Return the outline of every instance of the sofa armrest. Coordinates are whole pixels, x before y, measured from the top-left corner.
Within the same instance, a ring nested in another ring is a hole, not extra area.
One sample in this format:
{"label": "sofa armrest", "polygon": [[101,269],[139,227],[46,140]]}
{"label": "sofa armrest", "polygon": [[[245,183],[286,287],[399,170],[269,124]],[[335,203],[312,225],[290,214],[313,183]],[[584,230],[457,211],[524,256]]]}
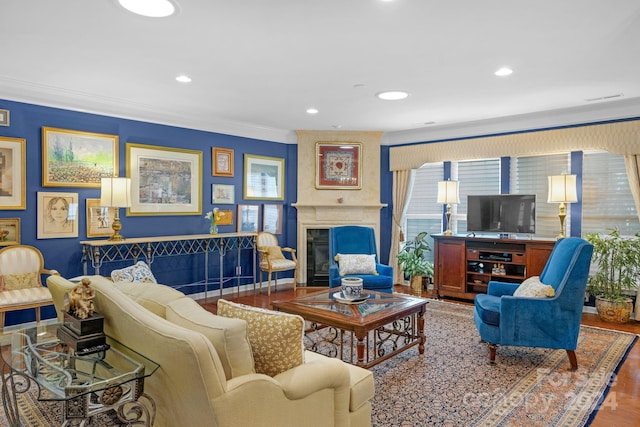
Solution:
{"label": "sofa armrest", "polygon": [[393,276],[393,267],[388,265],[377,263],[376,266],[376,270],[379,275],[384,276]]}
{"label": "sofa armrest", "polygon": [[328,359],[326,360],[319,360],[305,363],[275,376],[274,378],[281,386],[287,398],[293,400],[303,398],[317,391],[328,388],[349,390],[350,384],[350,375],[348,369],[344,363],[336,359]]}

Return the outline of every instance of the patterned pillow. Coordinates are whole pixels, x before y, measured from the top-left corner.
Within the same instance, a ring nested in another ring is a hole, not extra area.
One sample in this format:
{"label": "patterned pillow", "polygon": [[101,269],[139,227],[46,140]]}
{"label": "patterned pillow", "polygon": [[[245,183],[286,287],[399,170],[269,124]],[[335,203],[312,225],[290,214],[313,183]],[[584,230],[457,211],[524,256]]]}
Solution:
{"label": "patterned pillow", "polygon": [[29,272],[31,273],[17,274],[7,274],[3,276],[4,286],[4,290],[14,290],[31,288],[40,287],[38,280],[38,272]]}
{"label": "patterned pillow", "polygon": [[377,275],[375,257],[375,255],[359,254],[336,254],[335,259],[339,265],[339,273],[341,277],[349,274],[372,274]]}
{"label": "patterned pillow", "polygon": [[114,282],[136,282],[157,283],[157,282],[148,265],[143,261],[138,261],[135,265],[121,269],[111,271],[111,277]]}
{"label": "patterned pillow", "polygon": [[268,255],[269,259],[273,260],[276,259],[285,259],[285,258],[280,247],[278,246],[268,246],[264,248],[266,251]]}
{"label": "patterned pillow", "polygon": [[274,376],[300,365],[304,362],[304,347],[303,343],[304,321],[301,316],[294,315],[233,303],[222,299],[217,302],[217,315],[222,316],[242,319],[247,321],[247,329],[255,364],[255,372],[259,373]]}
{"label": "patterned pillow", "polygon": [[513,295],[515,297],[532,297],[536,298],[553,297],[555,296],[555,291],[553,287],[549,285],[546,285],[540,282],[539,276],[532,276],[521,283],[516,290]]}

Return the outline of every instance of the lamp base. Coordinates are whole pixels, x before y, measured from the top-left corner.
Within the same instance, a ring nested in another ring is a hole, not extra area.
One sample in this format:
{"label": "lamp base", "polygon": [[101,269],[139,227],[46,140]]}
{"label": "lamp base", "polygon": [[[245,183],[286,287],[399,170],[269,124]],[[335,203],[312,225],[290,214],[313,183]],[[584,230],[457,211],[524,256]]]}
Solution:
{"label": "lamp base", "polygon": [[107,240],[112,241],[120,241],[124,240],[124,238],[119,232],[122,228],[121,222],[120,221],[119,216],[116,216],[113,221],[112,228],[114,230],[114,234]]}

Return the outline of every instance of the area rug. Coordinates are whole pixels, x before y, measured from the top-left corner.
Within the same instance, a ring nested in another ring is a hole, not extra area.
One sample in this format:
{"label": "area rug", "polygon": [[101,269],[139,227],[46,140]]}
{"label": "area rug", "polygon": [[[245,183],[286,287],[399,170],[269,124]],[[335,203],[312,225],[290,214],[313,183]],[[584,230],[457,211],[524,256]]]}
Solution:
{"label": "area rug", "polygon": [[582,326],[576,352],[579,366],[578,371],[570,372],[566,351],[520,347],[498,347],[497,364],[489,365],[487,343],[481,343],[473,321],[473,307],[433,300],[427,306],[425,318],[426,345],[425,354],[419,355],[416,346],[372,368],[375,379],[376,392],[373,401],[373,425],[381,427],[438,426],[587,426],[599,405],[607,405],[607,394],[618,370],[637,339],[637,335],[604,329]]}

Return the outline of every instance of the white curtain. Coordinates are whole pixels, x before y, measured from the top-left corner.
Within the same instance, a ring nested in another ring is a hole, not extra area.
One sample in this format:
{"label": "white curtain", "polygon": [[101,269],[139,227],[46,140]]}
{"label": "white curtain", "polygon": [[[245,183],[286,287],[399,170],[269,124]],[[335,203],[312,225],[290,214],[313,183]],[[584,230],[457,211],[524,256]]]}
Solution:
{"label": "white curtain", "polygon": [[[633,196],[636,208],[639,217],[640,219],[640,154],[627,154],[624,156],[625,162],[626,170],[630,188]],[[635,310],[635,319],[640,321],[640,286],[637,291]]]}
{"label": "white curtain", "polygon": [[397,255],[399,251],[400,243],[405,240],[402,231],[402,225],[411,195],[415,173],[415,170],[397,170],[393,171],[393,192],[392,199],[393,203],[392,222],[392,234],[389,258],[389,263],[394,269],[394,284],[404,283],[404,274],[397,264]]}

